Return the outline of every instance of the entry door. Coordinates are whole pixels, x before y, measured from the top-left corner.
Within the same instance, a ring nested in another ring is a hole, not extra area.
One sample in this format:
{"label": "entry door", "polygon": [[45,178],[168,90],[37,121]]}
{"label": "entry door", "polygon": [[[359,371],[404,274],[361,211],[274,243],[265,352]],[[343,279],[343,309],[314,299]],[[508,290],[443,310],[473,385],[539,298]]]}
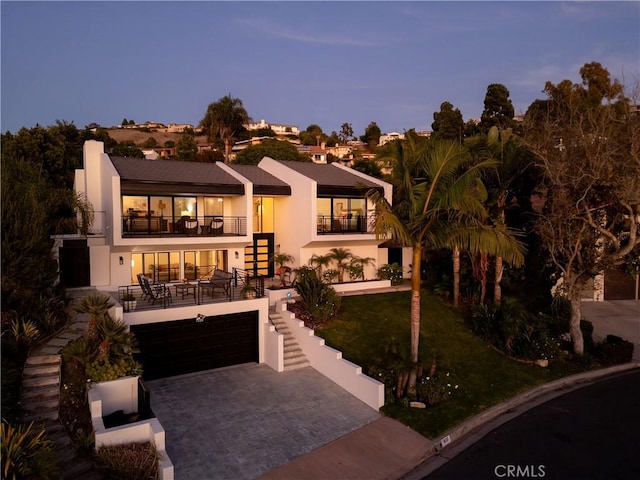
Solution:
{"label": "entry door", "polygon": [[273,263],[269,261],[274,254],[274,233],[261,233],[259,234],[254,234],[252,245],[245,248],[245,269],[249,275],[255,277],[259,276],[274,277],[274,270]]}
{"label": "entry door", "polygon": [[63,246],[59,248],[59,258],[60,282],[67,288],[90,286],[90,259],[89,248],[85,239],[79,240],[63,240]]}

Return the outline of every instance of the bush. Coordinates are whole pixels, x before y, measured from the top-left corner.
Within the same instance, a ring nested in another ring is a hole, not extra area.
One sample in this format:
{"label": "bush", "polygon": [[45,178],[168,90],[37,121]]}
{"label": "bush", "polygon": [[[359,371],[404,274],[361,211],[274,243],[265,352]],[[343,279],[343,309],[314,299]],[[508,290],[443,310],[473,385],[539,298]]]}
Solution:
{"label": "bush", "polygon": [[382,265],[378,270],[378,277],[383,280],[391,280],[391,284],[396,285],[401,282],[402,278],[402,266],[396,263]]}
{"label": "bush", "polygon": [[158,454],[153,444],[148,443],[135,443],[119,445],[113,445],[103,446],[98,449],[96,453],[96,457],[99,467],[107,472],[107,478],[118,480],[145,480],[157,478],[158,470]]}
{"label": "bush", "polygon": [[332,287],[322,282],[316,275],[315,270],[307,267],[303,267],[297,270],[295,289],[301,298],[300,305],[307,318],[302,318],[312,328],[329,320],[335,316],[339,309],[341,299]]}
{"label": "bush", "polygon": [[29,426],[21,425],[14,427],[3,419],[1,428],[2,479],[54,479],[61,478],[55,450],[51,441],[47,439],[44,429],[35,429],[32,422]]}
{"label": "bush", "polygon": [[604,342],[596,347],[595,352],[596,356],[604,366],[608,366],[622,364],[630,362],[632,360],[634,348],[634,344],[619,337],[614,335],[607,335],[607,336]]}

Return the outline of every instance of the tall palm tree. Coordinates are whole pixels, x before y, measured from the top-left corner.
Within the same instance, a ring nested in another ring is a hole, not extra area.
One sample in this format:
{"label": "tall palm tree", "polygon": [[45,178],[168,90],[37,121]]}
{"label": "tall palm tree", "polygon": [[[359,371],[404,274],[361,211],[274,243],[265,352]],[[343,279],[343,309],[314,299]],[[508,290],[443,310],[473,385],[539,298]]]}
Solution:
{"label": "tall palm tree", "polygon": [[200,125],[207,132],[208,140],[211,142],[218,137],[224,142],[225,148],[225,163],[229,163],[229,157],[233,143],[233,139],[246,123],[252,120],[243,106],[242,100],[233,97],[229,94],[209,105],[203,119],[201,120]]}
{"label": "tall palm tree", "polygon": [[[417,366],[419,359],[421,263],[424,248],[439,248],[457,245],[463,248],[474,249],[484,244],[491,235],[478,224],[477,219],[486,217],[483,199],[486,193],[480,179],[481,171],[493,164],[489,161],[470,164],[470,157],[464,148],[451,141],[433,141],[425,143],[410,136],[404,144],[397,142],[393,155],[395,164],[392,176],[395,185],[393,206],[378,192],[372,192],[368,195],[376,207],[373,228],[378,236],[389,237],[412,249],[411,308],[411,361]],[[516,244],[512,237],[499,237],[500,242]],[[416,369],[413,370],[409,383],[410,387],[415,387]],[[514,248],[514,257],[522,256],[518,249]]]}
{"label": "tall palm tree", "polygon": [[322,279],[323,275],[323,268],[327,267],[332,263],[333,259],[330,254],[321,255],[313,254],[309,259],[308,263],[316,269],[317,273],[318,279]]}

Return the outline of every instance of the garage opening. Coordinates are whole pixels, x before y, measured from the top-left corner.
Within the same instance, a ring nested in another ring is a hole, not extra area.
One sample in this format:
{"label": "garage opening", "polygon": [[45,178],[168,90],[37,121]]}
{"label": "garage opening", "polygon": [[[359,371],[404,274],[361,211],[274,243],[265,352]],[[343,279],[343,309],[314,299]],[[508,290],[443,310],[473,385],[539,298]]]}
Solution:
{"label": "garage opening", "polygon": [[144,372],[142,377],[146,380],[151,380],[243,363],[258,362],[259,358],[258,345],[258,310],[217,316],[201,316],[194,318],[140,325],[132,325],[131,330],[136,336],[140,351],[136,359],[142,363]]}

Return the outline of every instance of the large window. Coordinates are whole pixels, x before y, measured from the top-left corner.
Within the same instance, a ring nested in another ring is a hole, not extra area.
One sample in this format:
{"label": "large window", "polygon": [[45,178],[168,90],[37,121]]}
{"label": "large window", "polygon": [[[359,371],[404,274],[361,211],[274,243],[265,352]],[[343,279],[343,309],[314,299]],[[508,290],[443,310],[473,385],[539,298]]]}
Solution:
{"label": "large window", "polygon": [[253,202],[253,225],[254,233],[274,233],[274,199],[270,197],[254,197]]}
{"label": "large window", "polygon": [[[132,259],[131,278],[132,284],[137,284],[137,274],[142,273],[153,281],[162,283],[167,282],[179,281],[183,278],[194,280],[212,275],[214,268],[227,269],[227,250],[204,250],[202,251],[188,251],[154,252],[132,253]],[[182,254],[183,261],[180,260]]]}
{"label": "large window", "polygon": [[365,232],[367,224],[366,216],[367,210],[366,199],[362,198],[350,198],[333,197],[329,198],[317,198],[318,232]]}
{"label": "large window", "polygon": [[184,278],[190,280],[194,280],[212,275],[215,268],[223,270],[227,270],[227,250],[208,250],[204,251],[184,251]]}

